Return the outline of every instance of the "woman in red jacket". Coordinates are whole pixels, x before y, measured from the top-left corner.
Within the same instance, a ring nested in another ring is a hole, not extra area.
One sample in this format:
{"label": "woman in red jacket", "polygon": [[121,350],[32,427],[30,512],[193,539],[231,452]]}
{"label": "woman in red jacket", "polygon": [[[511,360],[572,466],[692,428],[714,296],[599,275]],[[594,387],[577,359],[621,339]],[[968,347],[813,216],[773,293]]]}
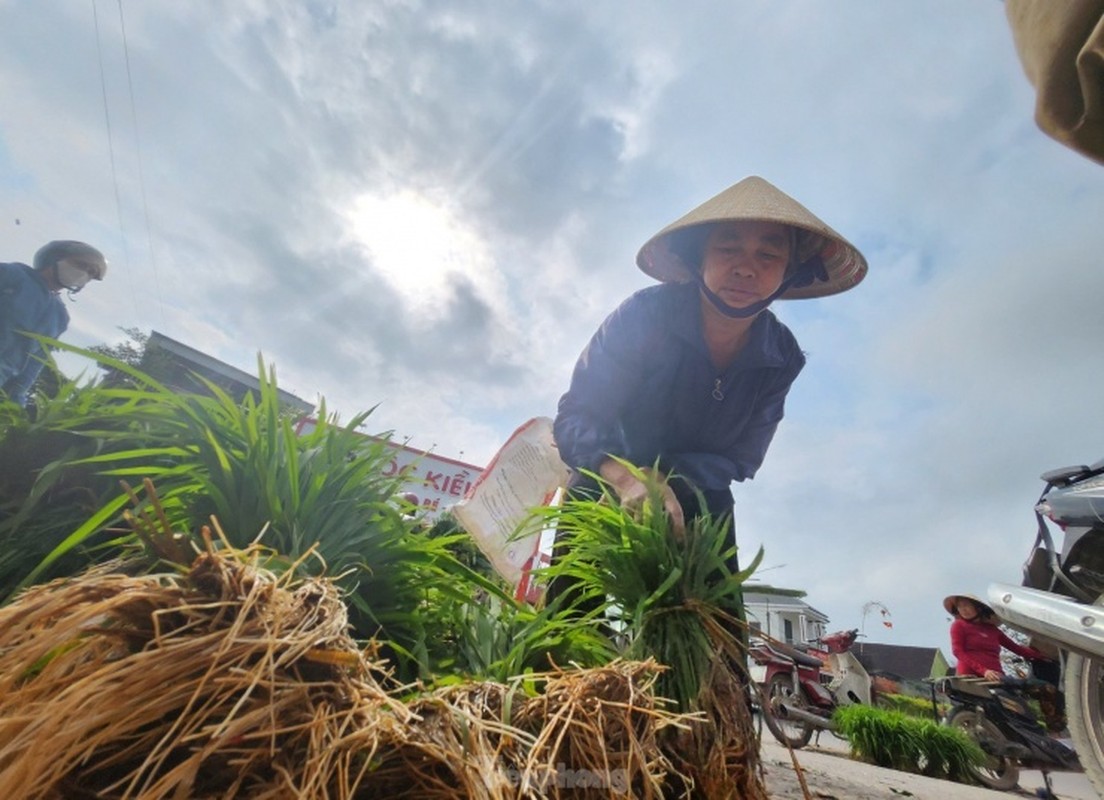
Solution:
{"label": "woman in red jacket", "polygon": [[1047,657],[1039,651],[1016,642],[1002,632],[998,626],[997,619],[992,609],[974,595],[960,594],[946,597],[943,602],[944,608],[955,617],[950,629],[952,654],[957,658],[956,674],[980,676],[992,681],[999,681],[1004,675],[999,653],[1002,647],[1028,660],[1043,660]]}
{"label": "woman in red jacket", "polygon": [[[943,602],[944,608],[955,617],[950,629],[951,649],[957,660],[956,675],[977,676],[999,683],[1005,675],[1000,658],[1000,652],[1002,647],[1030,661],[1051,661],[1049,657],[1037,649],[1017,643],[1000,630],[996,615],[990,607],[974,595],[959,594],[946,597]],[[1053,684],[1047,682],[1027,691],[1038,698],[1049,731],[1056,732],[1063,730],[1065,723],[1061,700]]]}

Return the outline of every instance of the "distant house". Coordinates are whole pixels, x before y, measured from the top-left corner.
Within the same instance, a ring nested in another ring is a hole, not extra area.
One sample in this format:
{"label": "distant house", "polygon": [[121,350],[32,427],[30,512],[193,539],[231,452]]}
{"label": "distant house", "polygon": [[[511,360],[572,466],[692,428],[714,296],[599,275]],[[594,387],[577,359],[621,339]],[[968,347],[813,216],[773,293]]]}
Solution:
{"label": "distant house", "polygon": [[[859,638],[851,648],[852,652],[875,681],[876,688],[881,692],[914,694],[926,697],[931,689],[924,679],[945,676],[950,666],[940,648],[871,643]],[[752,632],[760,631],[768,636],[791,645],[816,647],[820,648],[819,640],[828,632],[829,618],[800,598],[755,591],[750,587],[744,594],[745,609]]]}
{"label": "distant house", "polygon": [[880,690],[885,691],[925,694],[927,690],[924,679],[944,676],[949,668],[949,663],[940,648],[862,642],[861,638],[851,649],[867,671],[875,680]]}
{"label": "distant house", "polygon": [[[248,393],[258,394],[261,386],[257,377],[241,370],[156,331],[151,331],[141,365],[147,373],[177,393],[208,394],[208,389],[197,376],[204,378],[217,386],[240,403]],[[314,405],[282,389],[276,389],[283,406],[305,415],[311,414],[314,410]]]}
{"label": "distant house", "polygon": [[760,631],[771,637],[792,645],[813,645],[827,632],[826,627],[829,621],[827,616],[799,598],[757,592],[749,590],[744,593],[745,608],[752,631]]}

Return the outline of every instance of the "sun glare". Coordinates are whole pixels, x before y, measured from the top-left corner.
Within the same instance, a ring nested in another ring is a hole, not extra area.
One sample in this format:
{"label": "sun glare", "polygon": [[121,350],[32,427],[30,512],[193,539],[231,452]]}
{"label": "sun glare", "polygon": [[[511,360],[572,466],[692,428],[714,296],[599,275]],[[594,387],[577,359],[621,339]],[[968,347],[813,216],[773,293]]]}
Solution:
{"label": "sun glare", "polygon": [[410,305],[428,310],[448,296],[449,282],[459,275],[467,277],[485,296],[492,293],[490,260],[482,241],[447,209],[418,193],[405,190],[387,197],[364,195],[357,198],[347,216],[351,237],[369,251],[374,270]]}

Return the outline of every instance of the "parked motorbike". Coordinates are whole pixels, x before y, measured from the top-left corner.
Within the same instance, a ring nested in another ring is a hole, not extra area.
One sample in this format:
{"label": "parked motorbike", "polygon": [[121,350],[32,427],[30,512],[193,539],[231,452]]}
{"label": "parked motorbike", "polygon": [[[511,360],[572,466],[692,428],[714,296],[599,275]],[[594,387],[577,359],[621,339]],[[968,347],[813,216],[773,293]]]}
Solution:
{"label": "parked motorbike", "polygon": [[[972,676],[938,678],[935,686],[948,698],[950,709],[944,720],[945,724],[959,728],[978,743],[987,756],[985,763],[971,770],[977,780],[988,787],[999,790],[1009,790],[1017,785],[1021,768],[1041,770],[1045,775],[1052,770],[1080,770],[1077,753],[1060,741],[1049,737],[1022,693],[1034,679],[1006,678],[998,683]],[[1047,776],[1047,793],[1050,794],[1050,784]]]}
{"label": "parked motorbike", "polygon": [[[1071,738],[1085,771],[1097,792],[1104,798],[1104,607],[1104,504],[1104,460],[1089,466],[1074,466],[1043,473],[1044,489],[1036,505],[1037,533],[1034,546],[1025,565],[1023,587],[995,582],[988,587],[988,599],[996,614],[1008,624],[1054,643],[1062,650],[1067,717]],[[1056,546],[1048,519],[1063,532],[1061,549]]]}
{"label": "parked motorbike", "polygon": [[[780,743],[799,749],[808,744],[814,731],[824,730],[835,731],[832,714],[837,707],[858,703],[870,705],[874,700],[871,677],[850,649],[858,636],[858,629],[826,635],[819,641],[826,649],[825,659],[766,637],[753,637],[749,650],[752,677],[760,686],[763,697],[761,705],[763,720],[771,732]],[[827,666],[832,676],[826,683],[822,678],[822,669]]]}

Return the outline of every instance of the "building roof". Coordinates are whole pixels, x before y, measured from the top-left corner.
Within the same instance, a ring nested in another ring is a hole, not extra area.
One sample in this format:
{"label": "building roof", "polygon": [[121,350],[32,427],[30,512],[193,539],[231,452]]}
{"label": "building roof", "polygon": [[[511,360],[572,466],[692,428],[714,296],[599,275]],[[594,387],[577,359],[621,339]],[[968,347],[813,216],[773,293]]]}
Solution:
{"label": "building roof", "polygon": [[[169,337],[155,330],[149,335],[148,347],[156,347],[172,355],[180,363],[191,371],[210,376],[217,376],[231,383],[255,392],[260,390],[260,383],[257,377]],[[281,403],[303,413],[308,414],[313,413],[314,405],[282,389],[276,388]]]}
{"label": "building roof", "polygon": [[921,680],[931,676],[937,655],[942,653],[938,648],[863,642],[859,640],[851,650],[870,674],[880,673],[907,680]]}
{"label": "building roof", "polygon": [[743,596],[745,605],[750,606],[770,607],[779,610],[789,610],[802,612],[809,616],[815,617],[819,621],[826,623],[830,620],[828,616],[817,610],[801,598],[783,595],[745,591]]}

